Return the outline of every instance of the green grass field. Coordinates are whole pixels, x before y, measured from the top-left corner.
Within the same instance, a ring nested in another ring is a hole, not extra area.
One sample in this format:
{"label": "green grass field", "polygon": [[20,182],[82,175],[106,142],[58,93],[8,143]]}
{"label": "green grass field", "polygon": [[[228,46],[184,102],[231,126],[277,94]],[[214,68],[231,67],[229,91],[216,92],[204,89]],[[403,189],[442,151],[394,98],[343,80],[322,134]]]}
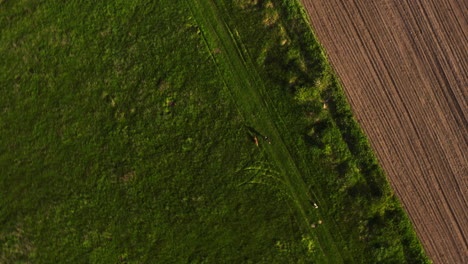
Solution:
{"label": "green grass field", "polygon": [[409,221],[391,190],[363,134],[354,119],[341,89],[307,23],[307,19],[298,2],[285,0],[263,1],[258,0],[62,1],[0,0],[0,258],[0,263],[429,263]]}

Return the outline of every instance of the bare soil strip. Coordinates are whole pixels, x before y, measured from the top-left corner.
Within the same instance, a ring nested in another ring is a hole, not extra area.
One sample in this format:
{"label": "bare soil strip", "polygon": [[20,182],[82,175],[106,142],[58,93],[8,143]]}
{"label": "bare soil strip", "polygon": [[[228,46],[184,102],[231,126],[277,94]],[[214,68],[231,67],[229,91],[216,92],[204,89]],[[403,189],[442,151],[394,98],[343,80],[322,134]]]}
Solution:
{"label": "bare soil strip", "polygon": [[386,0],[330,0],[324,1],[302,0],[311,20],[312,27],[328,54],[330,60],[341,80],[356,117],[366,133],[395,191],[400,198],[413,223],[429,257],[436,263],[468,263],[468,85],[468,1],[458,0],[404,0],[400,1]]}

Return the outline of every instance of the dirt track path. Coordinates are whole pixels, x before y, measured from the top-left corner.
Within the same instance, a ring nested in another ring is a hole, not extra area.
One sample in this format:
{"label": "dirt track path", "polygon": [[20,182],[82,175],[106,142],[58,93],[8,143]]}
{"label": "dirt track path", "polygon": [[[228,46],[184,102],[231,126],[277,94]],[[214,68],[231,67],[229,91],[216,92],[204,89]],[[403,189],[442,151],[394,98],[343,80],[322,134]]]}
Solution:
{"label": "dirt track path", "polygon": [[460,0],[374,0],[302,0],[309,14],[314,29],[341,80],[356,117],[368,136],[391,183],[406,209],[429,256],[436,263],[468,263],[468,63],[468,1]]}

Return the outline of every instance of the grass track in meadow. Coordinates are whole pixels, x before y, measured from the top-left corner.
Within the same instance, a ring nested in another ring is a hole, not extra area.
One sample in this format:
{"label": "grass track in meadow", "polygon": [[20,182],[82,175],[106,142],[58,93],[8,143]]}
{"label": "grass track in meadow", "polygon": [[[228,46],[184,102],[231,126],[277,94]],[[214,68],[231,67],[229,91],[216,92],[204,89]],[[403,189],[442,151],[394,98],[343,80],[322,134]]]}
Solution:
{"label": "grass track in meadow", "polygon": [[[284,123],[274,109],[274,105],[265,89],[263,81],[257,73],[249,55],[239,40],[222,18],[219,8],[225,8],[220,2],[216,3],[212,1],[192,1],[191,8],[201,26],[207,46],[216,62],[225,81],[226,85],[244,118],[245,122],[272,139],[272,145],[261,139],[261,145],[273,159],[276,166],[281,172],[296,208],[301,212],[305,226],[313,236],[319,238],[319,246],[327,248],[328,255],[322,255],[322,261],[330,263],[342,263],[341,255],[347,252],[340,252],[329,234],[329,229],[325,226],[317,230],[312,230],[310,219],[322,219],[320,210],[314,210],[309,201],[320,202],[317,195],[308,193],[303,177],[297,168],[297,165],[289,153],[298,150],[287,148],[277,127],[282,125],[282,130],[286,130]],[[214,49],[220,49],[221,54],[215,54]],[[223,10],[223,14],[228,14],[227,10]]]}

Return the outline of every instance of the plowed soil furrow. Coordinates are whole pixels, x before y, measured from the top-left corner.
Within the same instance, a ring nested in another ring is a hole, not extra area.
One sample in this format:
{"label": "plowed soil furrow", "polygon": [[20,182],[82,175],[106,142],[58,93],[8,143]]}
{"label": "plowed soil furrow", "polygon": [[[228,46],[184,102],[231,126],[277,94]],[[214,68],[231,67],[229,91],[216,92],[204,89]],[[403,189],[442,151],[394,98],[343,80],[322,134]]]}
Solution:
{"label": "plowed soil furrow", "polygon": [[367,134],[373,147],[397,194],[400,198],[413,223],[429,257],[436,263],[468,263],[468,115],[468,1],[456,0],[406,0],[402,1],[382,0],[371,1],[361,0],[330,0],[324,1],[302,0],[311,19],[312,26],[328,54],[329,58],[341,80],[356,117]]}

